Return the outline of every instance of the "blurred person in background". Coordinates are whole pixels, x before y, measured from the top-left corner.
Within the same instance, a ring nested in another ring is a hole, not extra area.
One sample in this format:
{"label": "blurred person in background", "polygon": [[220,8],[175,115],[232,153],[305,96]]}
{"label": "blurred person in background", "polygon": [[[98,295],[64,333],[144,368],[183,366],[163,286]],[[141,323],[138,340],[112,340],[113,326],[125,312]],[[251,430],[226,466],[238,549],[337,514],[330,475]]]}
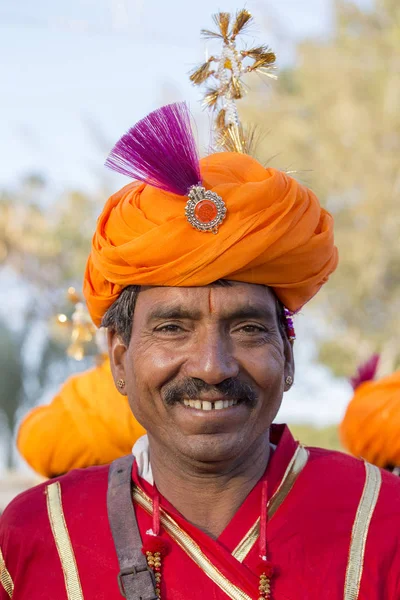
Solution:
{"label": "blurred person in background", "polygon": [[51,478],[64,474],[71,470],[110,463],[115,459],[131,452],[134,442],[146,432],[132,414],[126,397],[117,390],[112,377],[109,360],[107,357],[93,368],[84,372],[69,377],[60,389],[50,404],[34,408],[23,420],[17,433],[17,446],[20,453],[33,470],[44,477]]}
{"label": "blurred person in background", "polygon": [[340,436],[343,444],[351,454],[389,471],[396,475],[400,475],[400,371],[374,381],[379,360],[379,355],[374,355],[370,360],[359,368],[358,373],[352,380],[354,394],[348,406],[344,417],[340,425]]}
{"label": "blurred person in background", "polygon": [[[0,523],[1,599],[83,598],[145,600],[199,599],[276,600],[302,597],[318,600],[394,600],[400,597],[400,481],[376,467],[344,454],[298,445],[286,426],[272,424],[286,392],[294,382],[293,342],[295,337],[292,316],[321,289],[338,264],[331,215],[321,207],[314,193],[284,172],[265,167],[250,156],[250,140],[238,118],[235,101],[243,92],[241,78],[249,69],[270,68],[275,56],[264,45],[237,53],[236,38],[252,19],[245,9],[232,17],[223,12],[215,16],[218,31],[206,33],[223,42],[221,57],[213,56],[192,75],[199,83],[214,78],[216,88],[207,88],[206,103],[217,109],[215,141],[219,151],[199,160],[185,103],[164,106],[138,123],[116,144],[106,163],[136,180],[109,198],[99,218],[84,279],[84,294],[94,323],[107,327],[111,370],[117,386],[127,397],[133,413],[149,434],[132,453],[106,466],[76,471],[26,492],[11,502]],[[244,70],[242,59],[254,61]]]}
{"label": "blurred person in background", "polygon": [[74,304],[74,310],[70,319],[64,314],[57,315],[55,336],[66,330],[71,338],[66,352],[69,357],[79,361],[87,354],[94,341],[96,367],[71,376],[61,387],[50,404],[37,407],[30,411],[20,424],[17,435],[17,446],[20,453],[31,467],[40,475],[47,478],[53,478],[78,468],[107,464],[131,451],[134,443],[146,432],[133,416],[126,398],[115,385],[111,372],[107,348],[107,337],[105,328],[95,329],[81,298],[74,288],[70,287],[67,294],[68,300]]}

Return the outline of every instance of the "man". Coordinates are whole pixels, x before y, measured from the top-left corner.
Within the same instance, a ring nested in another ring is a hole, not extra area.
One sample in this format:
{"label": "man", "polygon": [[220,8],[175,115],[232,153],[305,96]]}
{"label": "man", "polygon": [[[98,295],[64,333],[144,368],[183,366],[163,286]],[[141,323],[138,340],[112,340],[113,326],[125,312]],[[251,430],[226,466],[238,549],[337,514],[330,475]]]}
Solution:
{"label": "man", "polygon": [[[138,179],[110,198],[98,221],[84,282],[86,300],[94,322],[108,327],[111,367],[116,384],[127,396],[134,415],[149,433],[134,449],[134,463],[125,457],[111,466],[72,472],[63,478],[25,493],[11,504],[1,522],[3,599],[81,598],[146,600],[263,599],[283,600],[396,599],[400,593],[399,521],[400,482],[377,468],[345,455],[318,449],[306,449],[295,442],[286,426],[272,426],[285,392],[294,383],[293,343],[294,331],[290,316],[315,295],[337,265],[337,252],[333,242],[332,217],[321,207],[313,193],[282,172],[267,168],[243,153],[221,152],[198,160],[186,106],[181,104],[164,107],[146,117],[124,136],[112,151],[107,164]],[[220,78],[220,97],[229,92],[229,102],[238,86],[232,43],[248,16],[241,11],[231,27],[225,12],[219,15],[221,34],[227,45]],[[242,131],[228,101],[228,123],[222,131],[241,150]],[[225,68],[233,69],[230,81],[225,78]],[[259,47],[260,61],[270,60]]]}
{"label": "man", "polygon": [[340,427],[340,433],[343,444],[354,456],[361,457],[373,464],[399,475],[400,471],[400,371],[374,381],[380,355],[374,355],[366,364],[360,367],[358,375],[352,379],[354,394],[348,406]]}
{"label": "man", "polygon": [[111,373],[108,357],[93,368],[68,378],[50,404],[37,407],[30,411],[20,425],[17,436],[17,446],[19,451],[29,465],[39,474],[47,478],[53,478],[74,469],[106,464],[130,452],[134,443],[145,431],[133,416],[126,398],[116,389]]}
{"label": "man", "polygon": [[[144,129],[155,161],[141,177],[150,183],[130,184],[111,198],[100,216],[86,273],[85,293],[93,320],[108,327],[111,365],[115,382],[126,394],[136,418],[148,431],[148,443],[136,449],[133,467],[122,464],[109,475],[109,466],[73,472],[55,482],[34,488],[14,500],[2,518],[0,537],[2,556],[2,599],[77,598],[189,598],[280,599],[399,598],[400,588],[399,524],[400,488],[398,480],[363,462],[338,453],[299,447],[286,427],[270,425],[294,376],[293,353],[281,302],[294,311],[317,292],[337,263],[332,236],[332,221],[311,192],[283,173],[264,168],[249,156],[231,153],[214,154],[200,161],[200,174],[182,158],[182,130],[188,127],[183,106],[157,110],[130,132],[131,155]],[[227,208],[217,233],[194,228],[183,208],[192,198],[159,189],[191,183],[188,179],[198,176],[208,194],[196,188],[197,215],[207,224],[215,220],[216,193]],[[167,139],[173,146],[159,174],[161,147]],[[139,159],[129,159],[137,169]]]}

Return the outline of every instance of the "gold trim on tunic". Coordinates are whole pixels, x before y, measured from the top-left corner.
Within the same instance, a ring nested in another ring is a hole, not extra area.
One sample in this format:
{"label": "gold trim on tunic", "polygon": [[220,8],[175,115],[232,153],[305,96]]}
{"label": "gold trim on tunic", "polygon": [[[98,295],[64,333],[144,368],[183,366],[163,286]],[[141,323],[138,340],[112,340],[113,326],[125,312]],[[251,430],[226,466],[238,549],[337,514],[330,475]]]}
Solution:
{"label": "gold trim on tunic", "polygon": [[[249,596],[225,577],[211,562],[192,538],[183,530],[179,526],[173,518],[161,508],[160,510],[160,520],[165,530],[177,543],[184,551],[221,590],[232,600],[252,600]],[[300,445],[293,456],[277,490],[268,503],[268,514],[271,519],[291,490],[299,474],[304,467],[308,459],[308,451]],[[259,535],[259,518],[232,554],[236,559],[239,548],[243,557],[241,561],[245,558]],[[152,514],[152,501],[141,489],[135,486],[133,490],[133,500],[149,514]]]}
{"label": "gold trim on tunic", "polygon": [[84,600],[81,585],[79,574],[71,541],[66,523],[62,503],[60,482],[56,482],[46,487],[47,503],[47,508],[49,520],[63,571],[67,596],[68,600]]}
{"label": "gold trim on tunic", "polygon": [[365,462],[366,475],[364,487],[353,525],[351,537],[344,590],[344,600],[357,600],[359,596],[360,587],[364,564],[365,548],[370,524],[379,496],[382,480],[381,473],[378,467]]}
{"label": "gold trim on tunic", "polygon": [[[276,491],[268,502],[268,518],[271,519],[288,495],[299,475],[307,463],[309,454],[303,446],[299,445],[294,454],[278,487]],[[260,524],[260,518],[258,518],[254,524],[232,552],[232,554],[239,562],[243,562],[253,547],[259,536]]]}
{"label": "gold trim on tunic", "polygon": [[[165,530],[172,538],[183,550],[216,585],[232,600],[254,600],[235,585],[218,570],[189,535],[179,527],[175,520],[162,509],[160,509],[160,520]],[[135,502],[145,510],[148,514],[152,515],[152,501],[142,490],[135,486],[133,489],[133,497]]]}
{"label": "gold trim on tunic", "polygon": [[6,567],[5,561],[0,547],[0,582],[3,588],[6,592],[11,599],[14,591],[14,584],[10,574]]}

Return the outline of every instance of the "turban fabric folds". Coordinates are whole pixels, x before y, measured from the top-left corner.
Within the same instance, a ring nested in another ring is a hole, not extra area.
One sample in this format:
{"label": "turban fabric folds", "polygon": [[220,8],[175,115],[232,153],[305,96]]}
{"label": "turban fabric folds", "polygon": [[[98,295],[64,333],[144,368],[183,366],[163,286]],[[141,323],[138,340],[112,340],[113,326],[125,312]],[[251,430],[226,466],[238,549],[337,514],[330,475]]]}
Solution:
{"label": "turban fabric folds", "polygon": [[110,463],[115,459],[131,452],[133,444],[145,431],[135,419],[129,407],[127,399],[116,390],[111,373],[109,360],[89,371],[72,376],[68,379],[50,404],[33,409],[22,422],[18,432],[17,445],[21,454],[34,470],[45,477],[53,477],[67,472],[73,469]]}
{"label": "turban fabric folds", "polygon": [[400,371],[376,381],[368,381],[360,384],[356,389],[353,397],[349,404],[345,415],[340,427],[340,433],[344,446],[354,455],[363,458],[369,462],[380,467],[393,466],[400,466]]}
{"label": "turban fabric folds", "polygon": [[202,185],[220,196],[226,205],[226,216],[217,234],[201,232],[191,227],[185,215],[186,197],[159,189],[148,184],[136,182],[128,185],[110,198],[98,220],[84,279],[84,291],[89,311],[96,325],[100,325],[103,315],[118,297],[123,288],[131,284],[155,286],[204,286],[221,278],[270,286],[286,307],[294,312],[298,310],[315,295],[336,267],[338,258],[333,239],[333,220],[330,214],[322,208],[312,192],[284,173],[271,168],[266,169],[250,156],[227,152],[210,155],[200,160]]}

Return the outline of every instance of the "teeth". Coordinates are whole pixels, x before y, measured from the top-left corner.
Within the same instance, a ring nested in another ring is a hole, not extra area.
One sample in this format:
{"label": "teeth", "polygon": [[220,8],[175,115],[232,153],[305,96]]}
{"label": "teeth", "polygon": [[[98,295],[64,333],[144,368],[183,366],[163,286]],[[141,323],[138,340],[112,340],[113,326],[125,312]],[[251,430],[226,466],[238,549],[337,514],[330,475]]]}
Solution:
{"label": "teeth", "polygon": [[200,410],[219,410],[233,406],[237,404],[237,400],[219,400],[214,403],[209,401],[193,400],[184,399],[184,405],[188,407],[193,408]]}

